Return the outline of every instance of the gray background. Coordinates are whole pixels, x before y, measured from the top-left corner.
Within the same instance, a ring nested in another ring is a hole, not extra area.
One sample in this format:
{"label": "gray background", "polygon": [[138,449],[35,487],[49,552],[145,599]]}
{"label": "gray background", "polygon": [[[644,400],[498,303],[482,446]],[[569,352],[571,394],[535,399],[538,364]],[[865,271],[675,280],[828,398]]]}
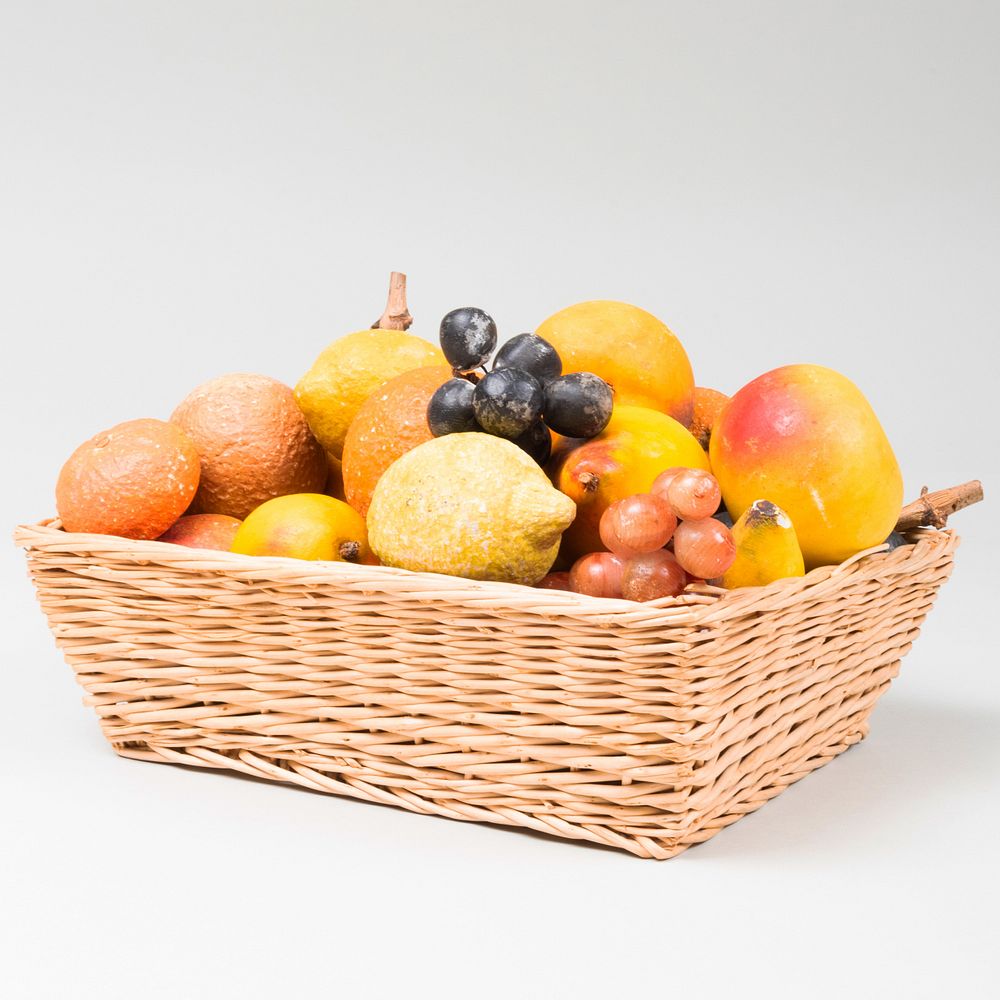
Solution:
{"label": "gray background", "polygon": [[[1000,191],[998,5],[990,3],[149,3],[20,2],[0,7],[0,340],[3,346],[3,525],[49,516],[57,468],[79,440],[125,418],[166,415],[194,384],[228,370],[262,371],[293,383],[327,342],[377,318],[390,268],[408,271],[417,332],[433,338],[440,314],[467,301],[489,308],[507,336],[584,297],[628,299],[660,315],[685,341],[699,382],[729,391],[774,365],[807,360],[837,367],[858,381],[880,415],[904,467],[908,495],[980,476],[995,498],[998,478],[997,360]],[[203,773],[117,760],[105,745],[33,602],[19,554],[4,546],[0,878],[0,992],[13,997],[558,996],[695,995],[979,997],[995,995],[998,786],[996,531],[990,504],[961,514],[958,568],[863,744],[706,845],[665,864]]]}

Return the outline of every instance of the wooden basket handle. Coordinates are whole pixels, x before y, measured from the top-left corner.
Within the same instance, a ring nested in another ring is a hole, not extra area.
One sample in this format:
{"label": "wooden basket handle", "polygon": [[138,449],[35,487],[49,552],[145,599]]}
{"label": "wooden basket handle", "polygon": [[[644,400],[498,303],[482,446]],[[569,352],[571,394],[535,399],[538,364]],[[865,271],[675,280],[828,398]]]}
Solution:
{"label": "wooden basket handle", "polygon": [[896,525],[896,531],[905,532],[920,527],[944,528],[949,516],[966,507],[983,500],[984,494],[981,481],[975,480],[959,485],[930,493],[925,485],[918,499],[903,508]]}

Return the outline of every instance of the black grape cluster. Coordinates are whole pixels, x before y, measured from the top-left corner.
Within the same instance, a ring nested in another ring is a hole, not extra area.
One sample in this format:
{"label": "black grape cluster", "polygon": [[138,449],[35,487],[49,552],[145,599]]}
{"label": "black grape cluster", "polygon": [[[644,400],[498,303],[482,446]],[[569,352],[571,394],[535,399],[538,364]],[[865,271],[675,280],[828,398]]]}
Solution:
{"label": "black grape cluster", "polygon": [[602,432],[611,417],[613,399],[612,388],[598,376],[583,371],[562,375],[562,360],[552,345],[534,333],[522,333],[507,341],[496,354],[490,369],[486,370],[497,343],[496,322],[485,311],[471,306],[450,311],[440,323],[440,345],[455,377],[444,383],[429,401],[427,419],[434,437],[460,432],[481,431],[513,441],[542,466],[551,453],[551,431],[570,438],[590,438]]}

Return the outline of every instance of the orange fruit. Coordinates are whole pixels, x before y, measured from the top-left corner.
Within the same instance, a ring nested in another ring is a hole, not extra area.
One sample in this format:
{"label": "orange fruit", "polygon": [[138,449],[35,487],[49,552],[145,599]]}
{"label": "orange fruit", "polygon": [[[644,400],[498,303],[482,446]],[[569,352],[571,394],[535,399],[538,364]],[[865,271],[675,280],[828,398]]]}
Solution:
{"label": "orange fruit", "polygon": [[689,428],[692,434],[707,451],[712,430],[725,404],[729,401],[729,397],[723,393],[710,388],[695,387],[694,398],[693,417]]}
{"label": "orange fruit", "polygon": [[311,560],[342,561],[371,564],[375,561],[368,544],[365,520],[345,502],[322,494],[294,494],[271,499],[250,513],[237,532],[230,551],[250,555],[282,556]]}
{"label": "orange fruit", "polygon": [[182,516],[156,540],[196,548],[229,551],[241,523],[239,519],[219,514],[193,514]]}
{"label": "orange fruit", "polygon": [[378,480],[388,467],[403,454],[433,437],[427,423],[426,412],[431,397],[437,389],[452,376],[451,368],[444,366],[432,366],[415,369],[397,376],[384,384],[363,403],[351,424],[344,442],[342,467],[345,497],[348,503],[362,515],[366,515]]}
{"label": "orange fruit", "polygon": [[194,444],[185,432],[174,424],[156,419],[138,419],[119,424],[93,437],[75,450],[61,470],[56,488],[57,510],[65,531],[110,534],[135,539],[155,539],[168,529],[184,512],[195,495],[199,481],[199,458]]}
{"label": "orange fruit", "polygon": [[615,405],[631,405],[654,409],[672,416],[686,427],[692,418],[694,382],[690,361],[681,343],[665,324],[645,310],[623,302],[599,300],[579,303],[557,312],[538,327],[537,334],[555,347],[563,360],[563,373],[589,371],[609,382],[615,393]]}
{"label": "orange fruit", "polygon": [[178,406],[170,419],[183,428],[194,442],[201,459],[201,482],[190,513],[219,513],[242,519],[268,499],[288,494],[322,491],[326,483],[328,467],[325,453],[312,434],[290,388],[274,379],[258,374],[236,373],[215,378],[194,389]]}

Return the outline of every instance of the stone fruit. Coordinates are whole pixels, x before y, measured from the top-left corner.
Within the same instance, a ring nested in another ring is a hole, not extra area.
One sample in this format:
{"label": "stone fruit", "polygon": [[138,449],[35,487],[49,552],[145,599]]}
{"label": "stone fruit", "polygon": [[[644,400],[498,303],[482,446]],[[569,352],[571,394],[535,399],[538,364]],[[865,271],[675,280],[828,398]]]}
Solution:
{"label": "stone fruit", "polygon": [[439,387],[430,399],[427,410],[427,421],[433,436],[438,437],[448,434],[479,430],[476,422],[473,404],[475,385],[466,379],[457,377],[449,380]]}
{"label": "stone fruit", "polygon": [[730,397],[712,388],[695,387],[693,401],[693,414],[690,426],[691,433],[707,451],[712,430],[722,410]]}
{"label": "stone fruit", "polygon": [[572,438],[592,438],[603,431],[611,417],[614,400],[612,389],[603,379],[589,372],[575,372],[551,380],[544,388],[543,409],[547,425],[558,434]]}
{"label": "stone fruit", "polygon": [[638,494],[616,501],[605,511],[600,521],[599,530],[602,542],[610,551],[626,559],[634,556],[663,548],[672,536],[677,524],[677,518],[665,500],[651,494]]}
{"label": "stone fruit", "polygon": [[807,568],[840,562],[862,549],[881,544],[895,525],[902,503],[902,478],[894,453],[871,406],[854,383],[834,370],[815,365],[798,364],[772,370],[740,389],[725,407],[710,440],[711,465],[720,483],[727,509],[737,519],[757,498],[766,497],[781,508],[793,522]]}
{"label": "stone fruit", "polygon": [[449,574],[473,579],[502,581],[531,585],[539,581],[550,569],[558,552],[560,537],[575,515],[574,503],[552,486],[538,466],[512,442],[483,433],[452,434],[423,443],[399,458],[383,475],[377,484],[367,518],[372,548],[384,564],[411,570]]}
{"label": "stone fruit", "polygon": [[569,586],[574,592],[598,597],[618,598],[622,597],[622,583],[625,561],[621,556],[610,552],[595,552],[581,557],[575,562],[569,574]]}
{"label": "stone fruit", "polygon": [[451,378],[451,370],[446,366],[434,366],[411,370],[393,378],[378,389],[363,403],[351,424],[344,442],[342,465],[346,501],[362,515],[366,515],[376,483],[386,469],[400,456],[433,436],[427,420],[428,405],[437,390]]}
{"label": "stone fruit", "polygon": [[630,558],[626,563],[622,579],[622,596],[630,600],[643,602],[680,595],[687,585],[687,574],[670,552],[660,549]]}
{"label": "stone fruit", "polygon": [[804,575],[804,561],[793,524],[785,512],[768,500],[756,500],[733,525],[732,534],[736,549],[735,559],[722,578],[721,585],[731,590],[740,587],[765,585],[779,579]]}
{"label": "stone fruit", "polygon": [[491,316],[481,309],[474,307],[462,307],[451,311],[442,319],[439,331],[440,345],[448,362],[457,373],[468,373],[484,366],[492,355],[497,343],[497,327]]}
{"label": "stone fruit", "polygon": [[357,563],[374,563],[368,542],[364,518],[345,502],[325,495],[304,493],[281,496],[267,501],[249,515],[238,530],[231,551],[253,556],[282,556],[309,560],[342,561]]}
{"label": "stone fruit", "polygon": [[535,377],[518,369],[506,368],[489,372],[474,386],[473,405],[476,422],[482,430],[490,434],[510,439],[518,438],[541,416],[543,395],[542,386]]}
{"label": "stone fruit", "polygon": [[401,330],[375,329],[355,332],[333,342],[319,356],[295,387],[295,395],[313,433],[327,451],[340,458],[349,427],[364,401],[385,382],[398,375],[416,368],[444,364],[444,356],[436,346]]}
{"label": "stone fruit", "polygon": [[195,445],[187,434],[175,424],[155,419],[139,419],[122,423],[96,435],[78,447],[63,466],[56,487],[56,507],[65,531],[116,535],[133,539],[156,539],[184,513],[194,497],[199,483],[199,460]]}
{"label": "stone fruit", "polygon": [[544,386],[562,373],[562,361],[556,350],[546,341],[534,333],[522,333],[508,340],[498,351],[493,364],[493,369],[514,368],[526,371],[535,377]]}
{"label": "stone fruit", "polygon": [[613,387],[616,405],[642,406],[667,413],[687,427],[692,418],[694,382],[690,363],[684,348],[668,327],[650,313],[627,303],[611,301],[588,301],[571,306],[546,319],[537,329],[537,333],[554,347],[562,359],[564,372],[587,371],[599,376]]}
{"label": "stone fruit", "polygon": [[642,407],[616,405],[608,426],[600,435],[564,452],[552,474],[555,485],[578,505],[577,518],[564,535],[564,545],[569,556],[573,558],[602,548],[598,526],[602,516],[611,504],[628,496],[649,492],[656,477],[670,467],[708,468],[708,460],[704,451],[683,425],[664,413]]}
{"label": "stone fruit", "polygon": [[170,420],[184,430],[193,441],[201,459],[201,479],[190,513],[219,513],[242,519],[266,500],[286,494],[323,491],[329,471],[326,455],[310,431],[290,389],[277,380],[258,374],[236,373],[215,378],[195,388],[176,408]]}
{"label": "stone fruit", "polygon": [[159,536],[157,540],[194,548],[230,551],[237,532],[242,522],[238,519],[226,515],[216,514],[193,514],[180,517],[166,532]]}
{"label": "stone fruit", "polygon": [[681,521],[674,534],[673,550],[678,563],[694,578],[705,580],[720,577],[729,569],[735,559],[736,549],[730,529],[713,518],[699,520]]}

